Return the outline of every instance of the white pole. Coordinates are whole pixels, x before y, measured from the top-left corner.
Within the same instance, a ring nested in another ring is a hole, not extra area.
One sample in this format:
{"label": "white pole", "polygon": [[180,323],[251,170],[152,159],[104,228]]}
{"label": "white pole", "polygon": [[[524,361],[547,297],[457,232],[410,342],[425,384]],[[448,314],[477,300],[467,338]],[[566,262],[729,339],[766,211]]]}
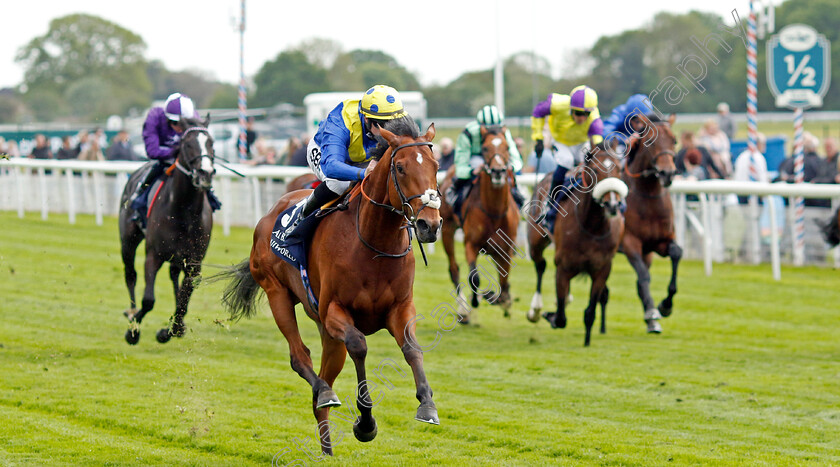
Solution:
{"label": "white pole", "polygon": [[65,172],[67,179],[68,201],[68,219],[70,224],[75,224],[76,220],[76,211],[75,213],[76,206],[74,193],[74,189],[73,170],[67,168]]}
{"label": "white pole", "polygon": [[38,173],[40,193],[41,205],[41,217],[43,221],[48,219],[49,204],[48,199],[48,194],[46,177],[44,168],[39,168]]}
{"label": "white pole", "polygon": [[230,236],[230,231],[231,223],[230,214],[233,209],[231,191],[231,179],[227,177],[223,177],[221,180],[222,186],[222,195],[224,199],[222,211],[223,234],[226,236]]}
{"label": "white pole", "polygon": [[103,208],[104,204],[102,183],[104,178],[102,172],[91,172],[91,176],[93,184],[94,204],[94,210],[97,225],[103,225]]}
{"label": "white pole", "polygon": [[777,281],[781,281],[780,260],[780,250],[778,230],[777,224],[775,200],[773,196],[765,196],[765,202],[769,208],[771,236],[771,259],[773,278]]}
{"label": "white pole", "polygon": [[501,54],[501,38],[500,1],[496,0],[496,22],[497,38],[496,63],[494,76],[495,104],[498,109],[503,115],[505,114],[504,95],[504,84],[503,61]]}
{"label": "white pole", "polygon": [[703,245],[704,267],[707,277],[712,276],[712,240],[711,236],[712,232],[711,225],[711,216],[708,197],[706,193],[701,193],[699,197],[701,205],[701,213],[704,232],[703,233]]}

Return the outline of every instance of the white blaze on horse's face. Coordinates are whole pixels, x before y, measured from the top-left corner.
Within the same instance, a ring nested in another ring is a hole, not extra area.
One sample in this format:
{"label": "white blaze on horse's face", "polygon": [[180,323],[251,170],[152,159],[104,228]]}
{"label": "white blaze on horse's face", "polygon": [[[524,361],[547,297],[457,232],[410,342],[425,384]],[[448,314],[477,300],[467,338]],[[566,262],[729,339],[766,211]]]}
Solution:
{"label": "white blaze on horse's face", "polygon": [[201,157],[202,155],[201,170],[206,172],[210,172],[214,171],[212,158],[203,156],[210,156],[207,149],[207,145],[209,138],[204,132],[197,134],[196,138],[200,148],[201,148]]}
{"label": "white blaze on horse's face", "polygon": [[419,151],[415,154],[417,154],[417,158],[416,159],[418,163],[418,164],[422,165],[423,161],[423,156]]}

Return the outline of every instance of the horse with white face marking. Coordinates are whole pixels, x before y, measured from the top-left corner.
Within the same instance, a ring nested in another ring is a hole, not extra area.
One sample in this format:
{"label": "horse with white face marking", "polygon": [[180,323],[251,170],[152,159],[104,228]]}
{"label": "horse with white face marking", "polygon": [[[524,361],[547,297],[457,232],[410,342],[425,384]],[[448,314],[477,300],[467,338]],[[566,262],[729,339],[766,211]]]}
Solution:
{"label": "horse with white face marking", "polygon": [[[482,126],[481,131],[483,164],[475,181],[476,185],[464,202],[460,213],[454,213],[450,205],[444,201],[440,211],[443,218],[442,236],[445,250],[449,259],[449,269],[451,281],[457,288],[461,304],[466,303],[459,279],[459,267],[455,259],[454,242],[455,231],[460,227],[464,233],[465,255],[470,268],[469,281],[473,293],[471,303],[473,308],[477,307],[480,294],[492,304],[501,305],[507,318],[512,302],[509,289],[508,275],[513,262],[519,217],[519,212],[511,194],[511,185],[514,176],[506,137],[506,127],[494,131]],[[480,252],[492,258],[499,275],[498,282],[487,292],[481,292],[477,261]],[[442,189],[445,193],[448,185],[452,183],[453,166],[448,173]],[[467,323],[469,310],[462,305],[460,310],[462,323]]]}
{"label": "horse with white face marking", "polygon": [[[585,346],[590,345],[591,329],[595,320],[596,307],[600,302],[602,309],[601,333],[606,333],[605,318],[609,292],[606,283],[610,273],[613,259],[618,249],[624,230],[624,218],[622,214],[622,205],[628,193],[628,187],[620,178],[620,170],[616,159],[608,153],[603,144],[599,144],[586,155],[584,164],[576,170],[576,182],[566,198],[559,203],[554,228],[557,311],[541,315],[555,328],[565,328],[567,319],[565,312],[570,280],[582,272],[588,273],[592,281],[589,303],[584,313],[584,323],[586,327]],[[541,224],[529,223],[528,232],[529,248],[537,273],[537,287],[528,315],[529,321],[536,322],[543,306],[541,291],[542,277],[547,266],[543,253],[553,238]],[[550,173],[539,185],[544,188],[535,191],[535,201],[530,204],[535,208],[545,205],[545,196],[551,183]]]}
{"label": "horse with white face marking", "polygon": [[[142,168],[130,176],[122,195],[119,222],[126,284],[130,294],[130,308],[124,312],[131,325],[125,336],[128,344],[136,344],[140,336],[139,326],[145,314],[153,308],[155,302],[154,285],[156,274],[166,260],[170,263],[170,276],[175,291],[176,307],[170,326],[160,329],[156,335],[158,342],[165,343],[173,336],[182,337],[185,332],[184,318],[195,282],[201,271],[201,264],[209,245],[212,226],[212,213],[207,194],[211,187],[215,171],[214,162],[213,141],[206,128],[208,121],[185,119],[186,129],[182,135],[175,164],[166,171],[169,176],[156,193],[154,202],[150,204],[146,233],[131,218],[132,207],[128,206],[128,201],[136,185],[142,181],[146,173]],[[137,278],[134,264],[137,246],[146,238],[145,287],[141,309],[137,310],[134,290]],[[183,282],[179,283],[180,276],[184,272]]]}

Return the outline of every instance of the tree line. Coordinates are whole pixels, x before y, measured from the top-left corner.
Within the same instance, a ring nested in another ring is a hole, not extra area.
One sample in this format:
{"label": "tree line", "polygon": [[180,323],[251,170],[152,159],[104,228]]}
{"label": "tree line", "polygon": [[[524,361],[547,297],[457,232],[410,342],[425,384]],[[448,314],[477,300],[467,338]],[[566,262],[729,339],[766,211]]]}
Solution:
{"label": "tree line", "polygon": [[[36,37],[19,50],[15,60],[25,68],[24,81],[14,89],[0,91],[0,123],[65,120],[89,121],[103,119],[111,114],[128,115],[144,111],[153,101],[163,99],[174,90],[187,91],[199,107],[234,108],[237,104],[236,85],[218,82],[199,71],[168,71],[160,61],[145,59],[146,45],[139,35],[107,20],[86,14],[74,14],[52,20],[45,36]],[[681,63],[692,72],[684,60],[691,54],[699,55],[697,41],[717,32],[730,49],[713,40],[706,44],[719,63],[708,63],[700,92],[688,92],[672,112],[710,112],[720,100],[728,102],[735,113],[746,109],[746,51],[741,38],[721,32],[720,25],[736,26],[734,18],[694,11],[684,14],[658,13],[650,22],[638,28],[601,36],[591,48],[570,53],[564,60],[563,78],[554,79],[549,60],[524,50],[504,59],[505,101],[507,115],[528,116],[535,102],[552,92],[567,93],[577,84],[588,84],[599,92],[602,115],[635,93],[649,94],[662,85],[663,78],[674,75],[688,91],[699,89],[677,72]],[[482,105],[493,101],[493,64],[487,69],[466,72],[448,84],[422,87],[414,75],[391,56],[381,51],[357,49],[346,51],[335,41],[315,38],[280,52],[253,76],[248,98],[250,107],[271,107],[282,102],[300,106],[305,95],[314,92],[355,89],[363,90],[375,83],[388,83],[400,90],[424,92],[430,116],[461,117],[473,115]],[[840,3],[835,0],[787,0],[776,8],[776,30],[793,23],[809,24],[836,44],[832,52],[832,86],[824,101],[824,109],[840,109],[840,28]],[[764,41],[759,41],[759,109],[776,109],[766,81]],[[745,30],[748,10],[737,11]]]}

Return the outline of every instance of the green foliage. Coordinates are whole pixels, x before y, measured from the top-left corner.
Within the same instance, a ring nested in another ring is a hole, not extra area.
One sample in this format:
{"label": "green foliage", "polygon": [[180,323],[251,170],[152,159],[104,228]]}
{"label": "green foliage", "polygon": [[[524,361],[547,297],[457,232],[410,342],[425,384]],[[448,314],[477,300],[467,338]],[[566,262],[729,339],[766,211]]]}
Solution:
{"label": "green foliage", "polygon": [[[19,50],[16,60],[26,68],[24,79],[26,102],[33,106],[35,116],[49,120],[66,114],[61,107],[69,108],[69,113],[89,119],[103,118],[111,113],[125,114],[129,108],[139,106],[148,101],[150,85],[145,73],[145,43],[138,35],[113,23],[95,16],[83,14],[74,14],[52,20],[47,34],[35,38]],[[54,102],[52,113],[46,114],[42,105],[44,93],[50,93],[62,102]],[[90,95],[97,85],[102,93],[97,96]],[[95,99],[90,102],[82,102],[82,96]]]}
{"label": "green foliage", "polygon": [[402,66],[398,62],[395,58],[381,51],[356,49],[342,54],[337,57],[330,71],[330,84],[333,89],[340,90],[364,90],[376,84],[387,84],[400,91],[411,91],[420,90],[420,86],[415,77]]}
{"label": "green foliage", "polygon": [[[773,282],[769,267],[716,264],[713,277],[705,277],[701,261],[683,262],[674,315],[663,321],[664,335],[646,335],[632,270],[619,254],[611,274],[607,335],[594,334],[591,348],[583,348],[582,314],[590,281],[573,281],[568,329],[551,331],[544,321],[534,326],[523,317],[535,285],[532,262],[517,257],[512,271],[513,317],[505,320],[498,308],[483,304],[472,318],[479,324],[443,332],[433,314],[439,305],[453,303],[444,250],[438,247],[426,269],[418,260],[415,293],[419,342],[430,346],[440,331],[438,345],[424,354],[424,367],[442,419],[439,427],[413,421],[417,405],[413,378],[393,338],[383,331],[367,337],[369,381],[378,382],[374,368],[389,358],[406,374],[388,368],[380,372],[394,385],[371,387],[380,434],[372,443],[358,443],[349,424],[334,415],[347,412],[355,393],[356,376],[349,358],[333,387],[345,405],[333,410],[333,430],[345,433],[326,465],[831,465],[840,464],[840,396],[837,391],[838,357],[836,332],[837,270],[783,267],[783,282]],[[288,347],[263,301],[255,318],[230,324],[220,302],[222,284],[202,284],[194,293],[186,319],[187,335],[161,346],[153,334],[167,323],[175,304],[166,267],[158,274],[156,307],[143,321],[140,345],[129,348],[122,338],[127,326],[121,313],[127,304],[115,217],[106,217],[99,227],[91,215],[78,216],[74,226],[57,214],[45,222],[34,212],[19,220],[14,212],[0,212],[0,297],[0,372],[3,376],[0,397],[0,465],[269,465],[277,452],[290,447],[277,466],[302,457],[295,441],[315,443],[311,388],[290,368]],[[250,252],[252,229],[234,228],[227,238],[216,226],[203,271],[213,275],[215,265],[235,265]],[[317,368],[321,353],[316,325],[298,309],[299,327]],[[660,297],[667,287],[669,263],[657,257],[652,272],[654,294]],[[554,271],[550,264],[544,282],[545,303],[551,307]],[[463,247],[456,246],[464,282]],[[142,244],[136,262],[142,277]]]}
{"label": "green foliage", "polygon": [[250,105],[257,107],[270,107],[282,102],[286,102],[301,106],[303,99],[307,94],[329,90],[326,70],[308,60],[305,54],[299,51],[283,51],[273,60],[265,63],[254,77],[256,89],[250,100]]}
{"label": "green foliage", "polygon": [[230,84],[219,84],[216,88],[207,105],[210,108],[236,108],[238,105],[238,87]]}
{"label": "green foliage", "polygon": [[17,94],[5,93],[0,95],[0,123],[13,123],[17,121],[23,110],[23,103]]}

